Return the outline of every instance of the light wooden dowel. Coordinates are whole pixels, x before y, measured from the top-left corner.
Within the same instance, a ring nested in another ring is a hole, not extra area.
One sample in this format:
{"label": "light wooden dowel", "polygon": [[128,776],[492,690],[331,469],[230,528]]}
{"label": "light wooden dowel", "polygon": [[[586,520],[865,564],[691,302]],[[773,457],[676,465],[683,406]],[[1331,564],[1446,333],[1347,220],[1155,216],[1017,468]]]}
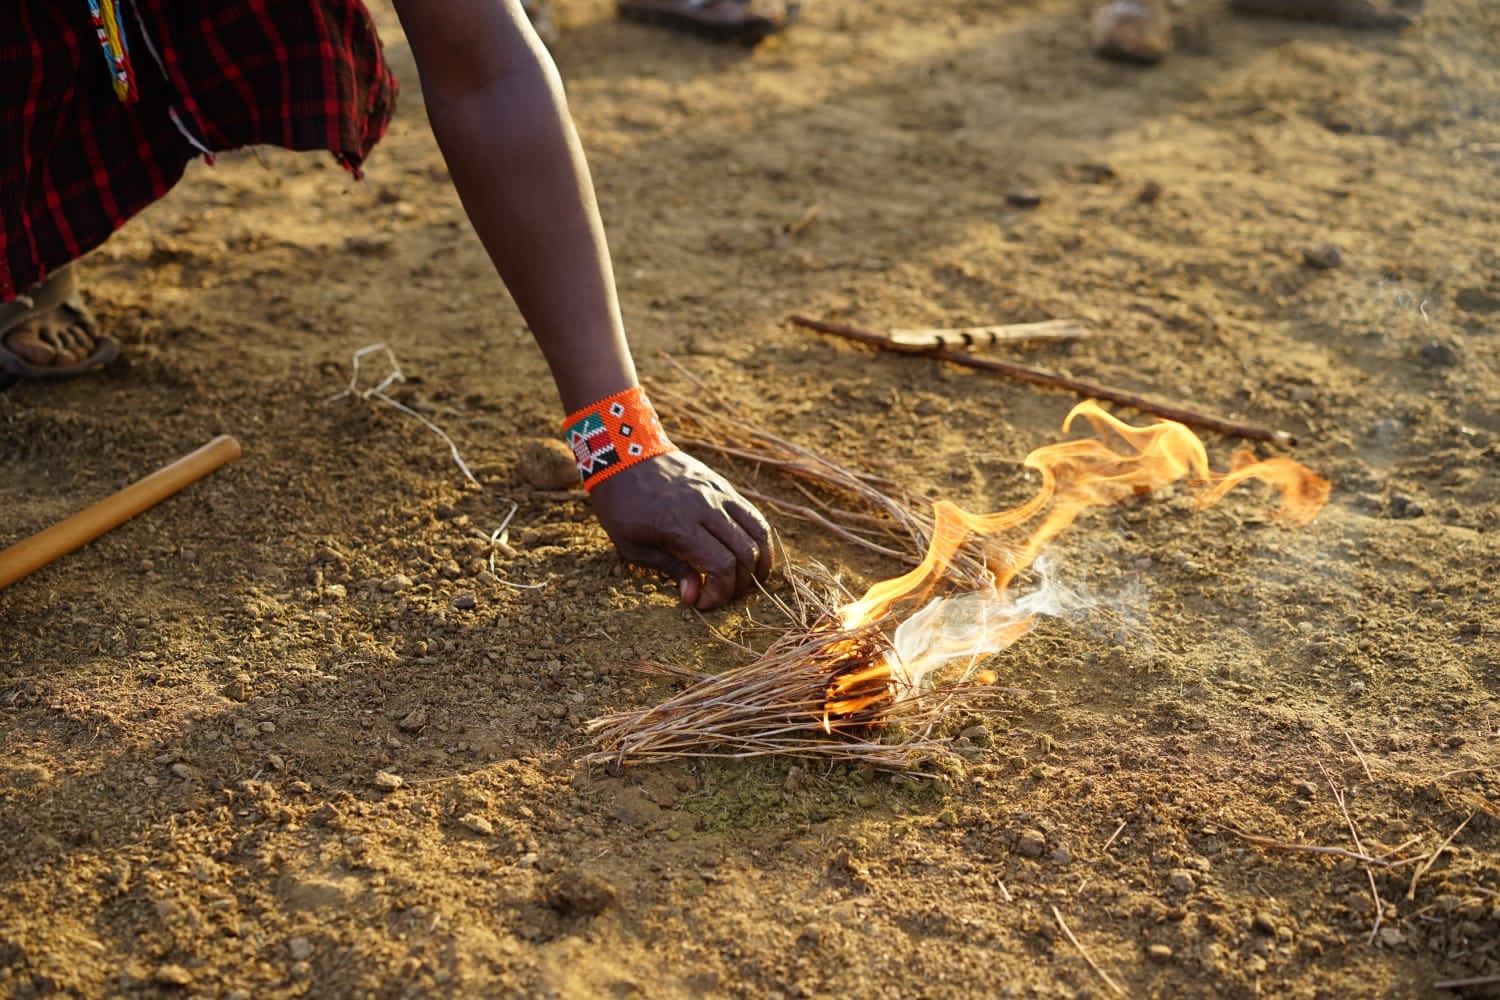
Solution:
{"label": "light wooden dowel", "polygon": [[240,456],[240,444],[231,436],[218,436],[202,447],[62,521],[0,552],[0,590],[5,587],[107,532]]}

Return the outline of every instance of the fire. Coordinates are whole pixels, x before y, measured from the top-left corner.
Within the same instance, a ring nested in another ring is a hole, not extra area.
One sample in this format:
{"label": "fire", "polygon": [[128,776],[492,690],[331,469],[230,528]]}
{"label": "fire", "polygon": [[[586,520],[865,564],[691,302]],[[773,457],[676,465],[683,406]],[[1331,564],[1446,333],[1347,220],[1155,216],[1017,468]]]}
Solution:
{"label": "fire", "polygon": [[[898,605],[927,602],[895,628],[890,651],[836,672],[826,691],[824,729],[831,733],[831,721],[919,694],[939,669],[967,659],[961,679],[969,680],[983,657],[1003,650],[1029,631],[1037,615],[1066,608],[1067,595],[1042,572],[1043,585],[1033,593],[1014,598],[1007,589],[1017,574],[1037,563],[1043,548],[1088,508],[1121,502],[1188,477],[1202,508],[1214,504],[1238,483],[1257,478],[1281,491],[1280,521],[1289,526],[1305,525],[1327,501],[1330,483],[1289,458],[1258,460],[1248,451],[1237,451],[1226,474],[1212,471],[1203,443],[1185,426],[1168,420],[1141,427],[1123,423],[1090,400],[1075,407],[1062,424],[1066,433],[1079,417],[1090,423],[1095,437],[1054,443],[1034,450],[1023,463],[1041,475],[1041,486],[1033,499],[1009,511],[978,515],[947,501],[935,502],[932,538],[922,562],[907,574],[875,584],[861,597],[838,611],[845,632],[871,628],[886,620]],[[990,589],[951,596],[935,596],[956,553],[967,544],[979,545],[993,579]],[[1001,534],[1029,529],[1018,544],[1000,544]]]}

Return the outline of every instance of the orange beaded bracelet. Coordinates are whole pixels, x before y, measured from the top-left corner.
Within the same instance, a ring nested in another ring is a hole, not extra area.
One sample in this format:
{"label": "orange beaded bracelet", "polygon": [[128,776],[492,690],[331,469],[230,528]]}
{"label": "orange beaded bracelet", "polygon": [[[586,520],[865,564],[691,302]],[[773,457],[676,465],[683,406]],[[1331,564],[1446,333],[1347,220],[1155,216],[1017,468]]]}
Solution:
{"label": "orange beaded bracelet", "polygon": [[569,415],[563,423],[565,441],[572,451],[585,489],[589,489],[616,473],[648,459],[677,449],[667,437],[656,413],[642,388],[634,387],[610,396]]}

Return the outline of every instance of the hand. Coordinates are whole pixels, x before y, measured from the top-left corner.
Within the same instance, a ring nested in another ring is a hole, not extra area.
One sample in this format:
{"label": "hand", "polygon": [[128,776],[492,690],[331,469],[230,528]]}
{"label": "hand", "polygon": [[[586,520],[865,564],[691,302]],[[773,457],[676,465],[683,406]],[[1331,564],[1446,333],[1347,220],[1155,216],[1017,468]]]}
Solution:
{"label": "hand", "polygon": [[595,514],[624,560],[657,569],[677,578],[683,603],[708,611],[722,606],[768,576],[772,563],[769,527],[757,509],[738,494],[724,478],[685,453],[674,450],[616,473],[593,488],[591,495]]}

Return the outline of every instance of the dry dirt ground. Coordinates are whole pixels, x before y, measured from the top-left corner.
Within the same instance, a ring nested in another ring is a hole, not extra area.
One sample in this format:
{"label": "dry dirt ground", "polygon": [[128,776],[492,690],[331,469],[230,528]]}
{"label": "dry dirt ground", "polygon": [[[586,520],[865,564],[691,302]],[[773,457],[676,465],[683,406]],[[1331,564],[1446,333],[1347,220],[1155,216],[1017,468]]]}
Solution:
{"label": "dry dirt ground", "polygon": [[[1116,624],[1050,621],[993,663],[1001,684],[1028,690],[952,727],[968,733],[965,764],[936,780],[776,761],[628,768],[616,776],[579,767],[590,717],[660,701],[677,686],[634,669],[644,659],[719,670],[739,661],[712,633],[775,617],[762,596],[706,621],[677,607],[670,585],[622,569],[582,500],[533,490],[517,472],[518,443],[554,432],[559,412],[541,361],[467,227],[426,127],[408,49],[386,4],[376,10],[406,91],[397,122],[358,185],[325,158],[243,154],[203,168],[89,261],[95,308],[124,343],[126,361],[101,377],[0,395],[0,544],[16,541],[223,431],[244,442],[244,459],[0,596],[0,995],[32,996],[1425,997],[1496,995],[1500,962],[1500,624],[1495,601],[1500,378],[1500,7],[1485,0],[1435,0],[1425,24],[1398,37],[1239,19],[1209,0],[1188,3],[1175,57],[1145,72],[1094,61],[1077,0],[809,0],[803,24],[750,54],[616,22],[603,0],[561,0],[558,57],[594,167],[633,338],[647,375],[669,379],[664,350],[784,437],[976,508],[1006,508],[1033,489],[1018,460],[1058,437],[1071,397],[800,332],[784,321],[796,310],[878,328],[1082,317],[1099,337],[1017,354],[1026,361],[1295,432],[1293,455],[1334,481],[1331,505],[1304,531],[1275,528],[1258,487],[1200,514],[1177,492],[1087,516],[1058,545]],[[340,399],[356,349],[389,342],[409,379],[398,397],[448,430],[484,487],[468,487],[437,436],[380,403]],[[897,568],[782,520],[788,558],[828,560],[856,586]],[[515,500],[511,547],[488,573],[489,536]],[[1312,267],[1303,253],[1331,243],[1340,266]],[[1205,437],[1220,466],[1238,442]]]}

